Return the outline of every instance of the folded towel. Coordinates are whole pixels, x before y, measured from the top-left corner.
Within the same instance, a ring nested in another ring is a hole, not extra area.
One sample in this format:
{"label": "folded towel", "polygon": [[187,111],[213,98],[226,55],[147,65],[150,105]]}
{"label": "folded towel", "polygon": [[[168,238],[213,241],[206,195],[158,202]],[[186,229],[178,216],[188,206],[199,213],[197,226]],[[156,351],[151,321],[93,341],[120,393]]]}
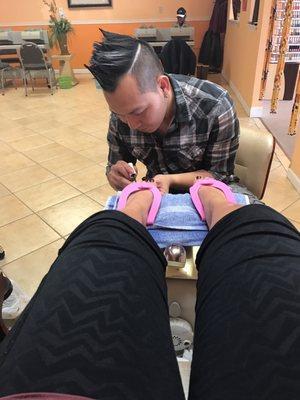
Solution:
{"label": "folded towel", "polygon": [[[185,194],[167,194],[162,197],[161,205],[154,224],[147,228],[149,232],[160,248],[164,248],[173,243],[178,243],[184,246],[199,246],[204,239],[208,232],[208,228],[205,222],[202,221],[192,202],[189,193]],[[115,195],[108,198],[105,209],[116,209],[118,202],[118,195]],[[238,193],[234,193],[237,203],[245,205],[249,204],[249,196]]]}
{"label": "folded towel", "polygon": [[201,244],[208,232],[208,230],[196,230],[192,231],[192,230],[185,231],[164,229],[148,229],[148,231],[151,235],[160,248],[164,248],[173,243],[178,244],[185,246],[198,246]]}
{"label": "folded towel", "polygon": [[[161,205],[155,220],[155,223],[148,228],[152,230],[161,229],[167,229],[185,231],[191,230],[192,231],[207,231],[207,227],[206,223],[202,221],[198,213],[193,204],[189,194],[167,194],[162,197]],[[105,209],[116,209],[118,202],[118,196],[116,195],[108,198]],[[236,201],[240,204],[249,204],[248,196],[241,194],[235,194]]]}

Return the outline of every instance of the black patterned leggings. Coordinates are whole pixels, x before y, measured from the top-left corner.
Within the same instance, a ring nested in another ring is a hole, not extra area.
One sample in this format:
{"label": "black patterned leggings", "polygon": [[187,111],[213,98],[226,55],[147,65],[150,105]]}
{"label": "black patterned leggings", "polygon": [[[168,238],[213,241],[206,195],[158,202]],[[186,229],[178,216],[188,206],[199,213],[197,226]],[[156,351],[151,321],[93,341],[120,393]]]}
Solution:
{"label": "black patterned leggings", "polygon": [[[84,222],[72,233],[26,309],[0,347],[0,392],[2,396],[26,392],[50,392],[80,395],[95,399],[183,400],[184,396],[170,333],[165,275],[166,262],[160,250],[142,225],[118,211],[104,211],[94,215]],[[205,400],[263,400],[300,400],[300,234],[285,218],[269,208],[261,205],[250,205],[234,211],[218,222],[205,239],[197,256],[198,271],[195,337],[189,398]]]}

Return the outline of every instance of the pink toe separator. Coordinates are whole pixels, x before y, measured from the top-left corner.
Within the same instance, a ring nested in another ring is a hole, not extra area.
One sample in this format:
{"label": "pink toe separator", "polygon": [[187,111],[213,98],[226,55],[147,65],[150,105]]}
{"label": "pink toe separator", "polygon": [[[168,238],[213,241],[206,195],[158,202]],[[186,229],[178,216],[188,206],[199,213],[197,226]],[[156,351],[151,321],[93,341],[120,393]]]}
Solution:
{"label": "pink toe separator", "polygon": [[117,209],[119,211],[125,208],[127,200],[130,194],[141,190],[150,189],[153,194],[153,201],[148,214],[147,221],[147,225],[153,225],[160,206],[161,200],[161,194],[157,187],[153,183],[147,182],[135,182],[128,185],[123,189],[119,198]]}
{"label": "pink toe separator", "polygon": [[225,196],[228,201],[235,204],[236,202],[234,195],[230,187],[228,186],[224,183],[220,181],[216,180],[212,178],[203,178],[205,179],[200,179],[196,181],[192,187],[190,187],[190,192],[191,198],[195,207],[200,215],[201,219],[205,222],[205,214],[203,206],[199,198],[198,191],[201,186],[211,186],[219,189],[223,192]]}

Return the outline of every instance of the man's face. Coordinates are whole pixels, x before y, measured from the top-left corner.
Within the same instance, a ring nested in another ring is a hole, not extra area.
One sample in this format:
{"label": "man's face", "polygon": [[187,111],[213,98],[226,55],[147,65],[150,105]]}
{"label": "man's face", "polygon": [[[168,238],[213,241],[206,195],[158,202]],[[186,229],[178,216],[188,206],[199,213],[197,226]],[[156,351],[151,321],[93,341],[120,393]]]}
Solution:
{"label": "man's face", "polygon": [[147,133],[152,133],[158,130],[164,119],[167,108],[167,102],[164,96],[164,92],[157,83],[157,91],[141,93],[139,89],[135,78],[131,75],[125,75],[120,81],[114,93],[104,92],[105,98],[109,106],[110,110],[114,113],[125,123],[132,129]]}
{"label": "man's face", "polygon": [[181,27],[183,25],[184,25],[186,17],[186,16],[181,17],[183,16],[177,16],[178,25]]}

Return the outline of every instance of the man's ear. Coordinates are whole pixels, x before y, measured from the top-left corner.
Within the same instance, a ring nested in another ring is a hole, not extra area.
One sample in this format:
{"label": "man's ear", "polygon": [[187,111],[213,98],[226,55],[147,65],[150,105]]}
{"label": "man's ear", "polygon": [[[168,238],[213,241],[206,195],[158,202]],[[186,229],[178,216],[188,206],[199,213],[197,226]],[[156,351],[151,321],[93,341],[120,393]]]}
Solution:
{"label": "man's ear", "polygon": [[164,94],[165,92],[168,93],[170,91],[171,87],[170,81],[168,77],[165,75],[160,75],[158,78],[158,86],[163,92]]}

